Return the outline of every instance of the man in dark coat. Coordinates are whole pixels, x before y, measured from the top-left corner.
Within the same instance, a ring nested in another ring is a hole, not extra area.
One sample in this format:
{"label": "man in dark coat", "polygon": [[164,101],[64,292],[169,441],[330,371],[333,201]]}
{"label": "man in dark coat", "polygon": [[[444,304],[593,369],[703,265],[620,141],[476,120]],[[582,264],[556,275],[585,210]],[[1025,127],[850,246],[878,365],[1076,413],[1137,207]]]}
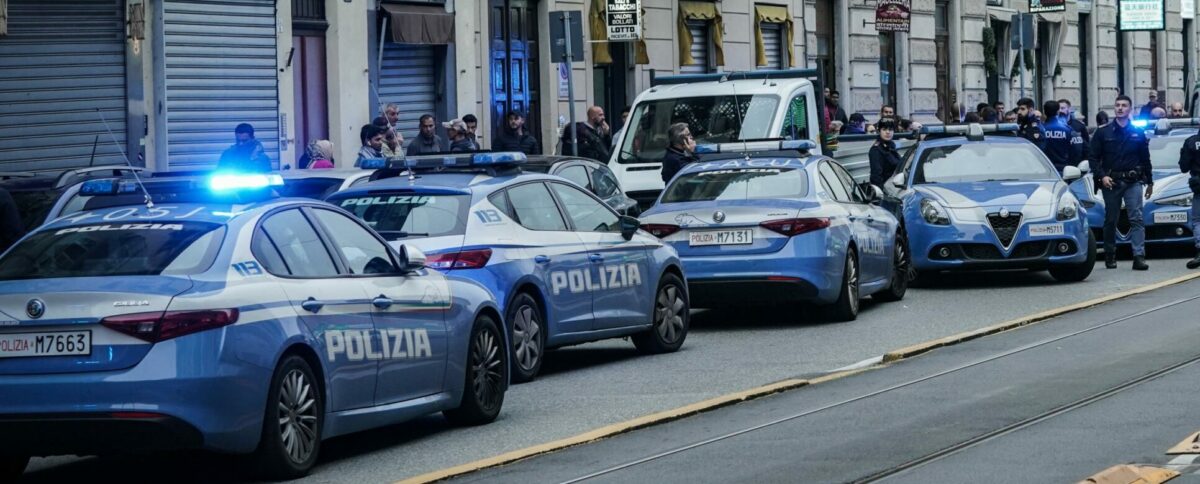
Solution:
{"label": "man in dark coat", "polygon": [[662,161],[662,170],[661,175],[664,183],[668,183],[674,176],[688,164],[695,162],[697,159],[694,153],[696,145],[687,123],[673,123],[668,129],[668,136],[670,145]]}
{"label": "man in dark coat", "polygon": [[540,147],[536,138],[524,131],[524,118],[521,114],[514,112],[509,112],[506,117],[507,122],[496,139],[492,146],[492,151],[501,151],[520,152],[530,155],[541,154]]}
{"label": "man in dark coat", "polygon": [[229,170],[249,172],[266,172],[272,170],[272,161],[265,151],[263,144],[255,138],[253,126],[247,123],[241,123],[235,127],[235,143],[228,148],[222,153],[217,166],[217,170]]}

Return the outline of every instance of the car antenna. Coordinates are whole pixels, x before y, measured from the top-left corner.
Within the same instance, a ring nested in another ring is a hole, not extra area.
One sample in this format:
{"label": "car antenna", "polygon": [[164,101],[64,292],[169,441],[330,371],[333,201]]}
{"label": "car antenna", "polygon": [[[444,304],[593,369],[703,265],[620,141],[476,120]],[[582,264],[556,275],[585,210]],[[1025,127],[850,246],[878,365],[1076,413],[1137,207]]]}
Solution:
{"label": "car antenna", "polygon": [[89,161],[88,167],[94,166],[96,152],[99,139],[100,135],[96,135],[94,139],[93,147]]}
{"label": "car antenna", "polygon": [[742,138],[743,146],[743,152],[747,161],[750,161],[750,155],[748,151],[748,143],[746,139],[742,137],[741,132],[743,129],[743,118],[740,109],[739,100],[736,91],[736,83],[731,83],[730,87],[731,87],[734,99],[733,102],[733,107],[738,119],[738,131],[739,129],[738,137]]}
{"label": "car antenna", "polygon": [[148,209],[153,208],[154,204],[148,191],[141,181],[136,168],[131,162],[122,146],[116,138],[102,112],[99,108],[94,108],[105,126],[107,132],[114,143],[122,155],[126,163],[131,169],[131,173],[134,177],[136,183],[143,193],[145,203]]}

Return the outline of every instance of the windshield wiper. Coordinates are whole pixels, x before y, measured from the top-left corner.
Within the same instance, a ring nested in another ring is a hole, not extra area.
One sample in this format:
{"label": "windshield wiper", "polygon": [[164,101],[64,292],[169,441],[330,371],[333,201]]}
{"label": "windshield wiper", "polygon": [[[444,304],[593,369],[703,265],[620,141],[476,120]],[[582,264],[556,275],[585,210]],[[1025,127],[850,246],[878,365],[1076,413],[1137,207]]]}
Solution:
{"label": "windshield wiper", "polygon": [[411,237],[427,237],[431,234],[426,233],[389,230],[377,230],[378,233],[385,236],[385,238],[400,239]]}
{"label": "windshield wiper", "polygon": [[983,182],[1000,182],[1017,181],[1021,181],[1020,179],[1012,178],[1008,178],[1006,179],[990,179],[980,180]]}

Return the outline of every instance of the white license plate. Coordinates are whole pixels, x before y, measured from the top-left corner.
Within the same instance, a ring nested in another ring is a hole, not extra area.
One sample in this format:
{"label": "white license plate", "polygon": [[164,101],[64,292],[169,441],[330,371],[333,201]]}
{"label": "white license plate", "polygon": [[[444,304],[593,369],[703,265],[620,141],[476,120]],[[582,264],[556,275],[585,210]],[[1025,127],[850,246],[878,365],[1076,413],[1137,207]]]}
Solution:
{"label": "white license plate", "polygon": [[1044,236],[1054,236],[1063,235],[1065,232],[1064,225],[1060,223],[1061,224],[1037,224],[1029,226],[1029,235],[1033,237]]}
{"label": "white license plate", "polygon": [[14,333],[0,334],[0,358],[55,356],[66,356],[79,355],[86,356],[91,354],[91,331],[65,331],[63,332],[48,332]]}
{"label": "white license plate", "polygon": [[736,230],[726,230],[714,231],[692,232],[689,235],[689,246],[695,246],[722,245],[741,245],[753,243],[753,234],[752,229],[740,229]]}
{"label": "white license plate", "polygon": [[1155,213],[1153,217],[1153,222],[1157,224],[1162,223],[1188,223],[1188,212],[1166,212],[1164,213]]}

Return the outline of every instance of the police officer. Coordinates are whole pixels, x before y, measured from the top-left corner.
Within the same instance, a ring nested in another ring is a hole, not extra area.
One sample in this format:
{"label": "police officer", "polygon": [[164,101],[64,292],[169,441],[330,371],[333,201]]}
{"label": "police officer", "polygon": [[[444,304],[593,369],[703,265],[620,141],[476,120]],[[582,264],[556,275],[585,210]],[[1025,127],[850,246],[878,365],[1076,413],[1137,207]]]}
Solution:
{"label": "police officer", "polygon": [[1153,190],[1153,182],[1148,140],[1143,131],[1131,124],[1132,101],[1127,95],[1119,95],[1114,104],[1114,121],[1098,129],[1092,136],[1089,159],[1093,161],[1093,176],[1105,202],[1104,244],[1106,268],[1116,269],[1115,239],[1116,227],[1123,201],[1130,222],[1134,259],[1133,270],[1147,270],[1149,266],[1145,263],[1142,186],[1145,185],[1145,199],[1151,198]]}
{"label": "police officer", "polygon": [[1192,228],[1197,251],[1195,257],[1186,264],[1187,269],[1200,268],[1200,133],[1190,137],[1185,141],[1181,149],[1179,164],[1181,172],[1190,174],[1189,186],[1193,194],[1193,200],[1190,213],[1190,224]]}
{"label": "police officer", "polygon": [[1032,99],[1028,98],[1021,98],[1018,102],[1017,111],[1020,136],[1032,142],[1040,147],[1044,138],[1044,133],[1041,121],[1034,112],[1036,108]]}
{"label": "police officer", "polygon": [[[1067,125],[1064,118],[1059,115],[1059,104],[1055,101],[1046,101],[1043,107],[1043,113],[1047,121],[1044,127],[1043,141],[1041,148],[1061,175],[1066,166],[1077,166],[1080,160],[1078,149],[1072,143],[1074,138],[1078,137],[1077,132]],[[1083,143],[1080,137],[1078,142]]]}

